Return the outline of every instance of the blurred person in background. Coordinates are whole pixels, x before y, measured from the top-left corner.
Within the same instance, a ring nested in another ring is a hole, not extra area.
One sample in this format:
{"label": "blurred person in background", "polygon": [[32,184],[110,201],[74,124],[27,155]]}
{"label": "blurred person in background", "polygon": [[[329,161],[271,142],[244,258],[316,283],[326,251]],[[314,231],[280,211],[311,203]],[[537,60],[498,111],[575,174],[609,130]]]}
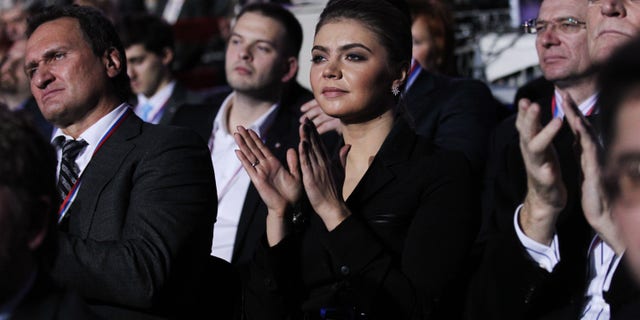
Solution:
{"label": "blurred person in background", "polygon": [[135,14],[124,16],[116,25],[125,49],[127,61],[127,72],[129,76],[132,90],[135,95],[134,110],[137,115],[146,122],[157,124],[169,124],[180,106],[184,104],[195,104],[201,101],[202,97],[197,93],[187,89],[181,82],[175,79],[172,67],[175,58],[174,39],[172,30],[170,25],[160,17],[150,14]]}
{"label": "blurred person in background", "polygon": [[55,285],[48,274],[57,250],[56,212],[59,203],[55,185],[55,153],[50,145],[22,115],[8,110],[4,104],[0,103],[0,319],[24,320],[67,319],[97,319],[79,296]]}

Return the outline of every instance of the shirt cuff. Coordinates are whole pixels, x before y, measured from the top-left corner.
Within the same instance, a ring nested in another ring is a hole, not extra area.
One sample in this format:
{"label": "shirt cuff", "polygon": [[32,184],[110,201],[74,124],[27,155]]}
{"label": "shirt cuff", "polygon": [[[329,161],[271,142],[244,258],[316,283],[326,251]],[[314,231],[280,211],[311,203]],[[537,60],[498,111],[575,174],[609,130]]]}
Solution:
{"label": "shirt cuff", "polygon": [[530,238],[521,230],[519,223],[519,214],[523,205],[521,204],[516,209],[514,216],[514,227],[517,235],[522,245],[523,245],[530,256],[540,267],[551,273],[555,266],[560,260],[560,256],[558,244],[557,234],[554,234],[551,244],[548,246],[541,244]]}

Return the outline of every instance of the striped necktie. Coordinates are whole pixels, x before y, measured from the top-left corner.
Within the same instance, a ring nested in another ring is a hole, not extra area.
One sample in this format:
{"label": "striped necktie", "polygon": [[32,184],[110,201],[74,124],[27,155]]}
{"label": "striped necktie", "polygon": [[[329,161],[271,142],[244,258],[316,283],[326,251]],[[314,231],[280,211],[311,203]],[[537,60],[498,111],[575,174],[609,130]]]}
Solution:
{"label": "striped necktie", "polygon": [[63,200],[65,199],[67,195],[78,179],[79,168],[75,162],[76,158],[81,151],[87,146],[87,142],[81,140],[65,139],[62,143],[62,155],[60,165],[60,170],[58,182],[58,189]]}

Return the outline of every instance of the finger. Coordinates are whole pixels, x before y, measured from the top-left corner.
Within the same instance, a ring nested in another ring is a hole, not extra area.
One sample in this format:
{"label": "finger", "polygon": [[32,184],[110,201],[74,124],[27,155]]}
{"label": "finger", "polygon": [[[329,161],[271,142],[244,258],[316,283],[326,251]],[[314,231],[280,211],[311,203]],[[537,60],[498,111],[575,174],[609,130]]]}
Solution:
{"label": "finger", "polygon": [[301,112],[306,112],[318,106],[317,100],[313,99],[303,104],[300,108]]}
{"label": "finger", "polygon": [[287,151],[286,156],[287,162],[289,169],[290,173],[294,178],[295,180],[299,182],[300,180],[300,166],[299,162],[298,155],[294,149],[290,147]]}
{"label": "finger", "polygon": [[549,148],[554,138],[562,127],[562,120],[558,118],[554,118],[536,135],[530,140],[528,146],[530,151],[537,153],[540,153]]}
{"label": "finger", "polygon": [[578,127],[582,128],[583,130],[582,138],[589,139],[595,144],[599,147],[601,147],[600,142],[597,137],[598,136],[591,124],[584,114],[582,113],[569,95],[563,92],[563,102],[562,106],[571,129],[574,134],[577,134],[578,130]]}
{"label": "finger", "polygon": [[335,131],[339,133],[341,132],[341,128],[342,124],[339,119],[328,116],[327,117],[328,119],[316,127],[320,135],[330,131]]}
{"label": "finger", "polygon": [[261,147],[263,144],[261,140],[258,136],[253,130],[247,129],[239,125],[237,128],[239,134],[240,134],[245,138],[244,141],[247,146],[252,152],[255,159],[249,159],[254,161],[266,159],[261,149]]}
{"label": "finger", "polygon": [[237,157],[240,161],[244,169],[247,173],[254,184],[255,184],[257,178],[256,173],[257,175],[257,168],[253,166],[253,162],[249,160],[241,150],[235,150],[235,153]]}
{"label": "finger", "polygon": [[247,143],[251,138],[246,130],[242,129],[234,133],[234,139],[236,143],[239,148],[239,150],[243,155],[251,164],[255,162],[257,158],[254,153],[254,151]]}
{"label": "finger", "polygon": [[324,150],[324,146],[321,140],[320,141],[320,136],[313,122],[307,119],[307,127],[310,145],[310,159],[314,165],[323,165],[327,156],[326,155],[326,151]]}
{"label": "finger", "polygon": [[342,167],[345,168],[346,166],[347,157],[351,147],[351,145],[347,144],[342,147],[339,152],[339,156]]}
{"label": "finger", "polygon": [[323,114],[322,110],[318,107],[316,107],[311,109],[310,109],[303,114],[299,119],[301,123],[304,123],[305,118],[312,119],[314,119],[319,116]]}
{"label": "finger", "polygon": [[519,133],[521,140],[528,141],[535,136],[538,131],[540,131],[539,112],[540,108],[538,104],[534,103],[530,103],[529,99],[521,99],[518,106],[518,112],[516,118],[516,127]]}

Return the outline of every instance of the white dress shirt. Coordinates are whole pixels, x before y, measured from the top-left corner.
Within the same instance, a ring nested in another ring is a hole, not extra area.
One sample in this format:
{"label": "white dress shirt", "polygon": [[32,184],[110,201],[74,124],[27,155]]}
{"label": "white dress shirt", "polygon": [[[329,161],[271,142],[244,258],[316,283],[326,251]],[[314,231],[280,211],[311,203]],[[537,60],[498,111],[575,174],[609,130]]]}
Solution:
{"label": "white dress shirt", "polygon": [[[227,117],[233,97],[233,93],[226,98],[218,112],[214,121],[212,133],[209,143],[210,152],[215,174],[218,197],[218,210],[217,219],[214,225],[214,234],[211,255],[218,257],[230,262],[232,257],[237,230],[245,199],[251,180],[234,152],[237,148],[232,132],[228,131]],[[274,104],[270,109],[247,128],[255,131],[262,138],[275,119],[278,104]]]}
{"label": "white dress shirt", "polygon": [[[171,81],[171,82],[155,93],[152,97],[148,98],[142,94],[138,94],[137,97],[138,103],[134,109],[134,111],[143,121],[151,123],[158,124],[163,115],[166,104],[169,99],[173,93],[176,83],[176,81]],[[144,117],[143,112],[143,107],[146,103],[152,106],[152,108],[147,117]]]}
{"label": "white dress shirt", "polygon": [[[605,320],[610,318],[610,307],[604,299],[603,293],[608,291],[614,274],[622,256],[617,256],[612,248],[609,246],[597,236],[595,236],[590,246],[588,254],[589,260],[588,288],[585,294],[586,302],[582,309],[581,319],[586,320]],[[554,234],[552,243],[548,246],[539,243],[525,235],[521,229],[519,223],[519,215],[522,205],[520,205],[516,210],[514,217],[514,226],[518,237],[532,259],[538,263],[540,267],[550,272],[560,260],[560,255],[557,234]]]}
{"label": "white dress shirt", "polygon": [[[126,111],[132,107],[125,103],[124,103],[119,106],[103,117],[82,133],[76,140],[83,140],[88,143],[85,148],[79,152],[75,160],[75,164],[79,167],[78,178],[80,182],[82,174],[89,163],[93,155],[101,140],[109,130]],[[56,177],[59,177],[60,168],[62,153],[62,147],[54,142],[58,137],[62,136],[66,139],[73,139],[72,137],[65,134],[58,128],[56,128],[51,140],[56,150],[57,162],[58,160]],[[69,206],[75,198],[71,197],[69,199]],[[64,212],[61,212],[61,217],[64,217]]]}

